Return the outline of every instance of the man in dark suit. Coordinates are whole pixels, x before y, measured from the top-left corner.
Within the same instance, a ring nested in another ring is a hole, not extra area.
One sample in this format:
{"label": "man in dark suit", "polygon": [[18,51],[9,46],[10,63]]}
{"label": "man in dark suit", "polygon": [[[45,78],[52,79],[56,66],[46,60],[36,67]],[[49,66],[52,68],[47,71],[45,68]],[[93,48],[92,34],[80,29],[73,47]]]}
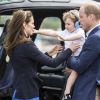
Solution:
{"label": "man in dark suit", "polygon": [[97,5],[93,4],[85,4],[81,6],[79,11],[80,19],[80,23],[82,27],[86,32],[87,37],[86,41],[83,46],[83,48],[78,58],[79,59],[72,58],[74,59],[70,61],[71,67],[73,69],[78,73],[78,76],[75,82],[74,88],[72,96],[72,100],[95,100],[96,90],[96,85],[98,81],[99,83],[100,79],[100,9]]}

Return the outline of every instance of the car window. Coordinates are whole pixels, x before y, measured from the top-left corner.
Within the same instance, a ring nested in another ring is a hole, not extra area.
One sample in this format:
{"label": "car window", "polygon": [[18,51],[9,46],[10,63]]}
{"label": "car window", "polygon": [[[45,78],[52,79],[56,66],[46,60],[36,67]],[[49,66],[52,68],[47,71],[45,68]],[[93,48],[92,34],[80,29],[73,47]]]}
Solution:
{"label": "car window", "polygon": [[97,3],[97,5],[100,5],[100,0],[71,0],[70,3],[74,3],[78,4],[76,3],[80,4],[87,3],[93,1],[95,3]]}
{"label": "car window", "polygon": [[0,15],[0,37],[2,34],[4,25],[8,18],[9,20],[11,17],[11,15]]}
{"label": "car window", "polygon": [[17,2],[21,2],[25,0],[0,0],[0,4],[13,3]]}
{"label": "car window", "polygon": [[32,1],[45,1],[50,2],[48,1],[57,2],[70,2],[70,0],[29,0]]}
{"label": "car window", "polygon": [[[54,37],[42,35],[38,34],[35,40],[35,43],[41,51],[46,52],[47,51],[55,45],[59,43],[58,39],[56,38],[58,37]],[[40,27],[40,29],[52,29],[57,31],[61,30],[61,20],[59,18],[55,17],[48,17],[44,19]]]}

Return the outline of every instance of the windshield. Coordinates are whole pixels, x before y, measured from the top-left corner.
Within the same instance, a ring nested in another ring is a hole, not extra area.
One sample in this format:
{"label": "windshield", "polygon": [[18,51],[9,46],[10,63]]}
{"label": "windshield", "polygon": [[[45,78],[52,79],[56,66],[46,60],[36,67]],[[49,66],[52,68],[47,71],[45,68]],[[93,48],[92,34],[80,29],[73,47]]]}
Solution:
{"label": "windshield", "polygon": [[10,3],[19,2],[23,2],[25,0],[0,0],[0,4]]}

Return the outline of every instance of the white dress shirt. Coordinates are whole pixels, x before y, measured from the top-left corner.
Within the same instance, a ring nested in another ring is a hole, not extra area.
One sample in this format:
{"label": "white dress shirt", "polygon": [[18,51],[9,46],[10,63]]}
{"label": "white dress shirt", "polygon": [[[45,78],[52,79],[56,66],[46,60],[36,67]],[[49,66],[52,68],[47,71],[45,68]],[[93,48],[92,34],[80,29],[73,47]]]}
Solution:
{"label": "white dress shirt", "polygon": [[80,46],[79,50],[78,48],[77,51],[72,55],[74,56],[78,56],[80,52],[85,41],[85,33],[83,29],[81,28],[79,28],[73,32],[72,33],[67,31],[68,30],[60,31],[59,30],[59,34],[64,36],[65,37],[66,37],[73,34],[81,34],[83,36],[81,38],[71,41],[64,41],[65,45],[65,49],[67,49],[72,42],[79,42],[81,46]]}

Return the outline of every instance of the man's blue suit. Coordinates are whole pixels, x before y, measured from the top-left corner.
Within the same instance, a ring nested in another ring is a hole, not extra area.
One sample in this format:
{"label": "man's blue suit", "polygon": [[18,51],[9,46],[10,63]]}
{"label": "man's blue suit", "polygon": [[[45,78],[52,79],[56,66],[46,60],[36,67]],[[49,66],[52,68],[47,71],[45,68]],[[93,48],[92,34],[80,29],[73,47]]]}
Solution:
{"label": "man's blue suit", "polygon": [[74,63],[72,59],[70,62],[72,70],[73,69],[77,72],[79,73],[78,78],[76,80],[73,92],[72,99],[73,100],[95,100],[96,88],[97,81],[100,81],[100,25],[96,27],[95,27],[90,33],[83,46],[83,48],[80,54],[78,59],[74,59]]}

